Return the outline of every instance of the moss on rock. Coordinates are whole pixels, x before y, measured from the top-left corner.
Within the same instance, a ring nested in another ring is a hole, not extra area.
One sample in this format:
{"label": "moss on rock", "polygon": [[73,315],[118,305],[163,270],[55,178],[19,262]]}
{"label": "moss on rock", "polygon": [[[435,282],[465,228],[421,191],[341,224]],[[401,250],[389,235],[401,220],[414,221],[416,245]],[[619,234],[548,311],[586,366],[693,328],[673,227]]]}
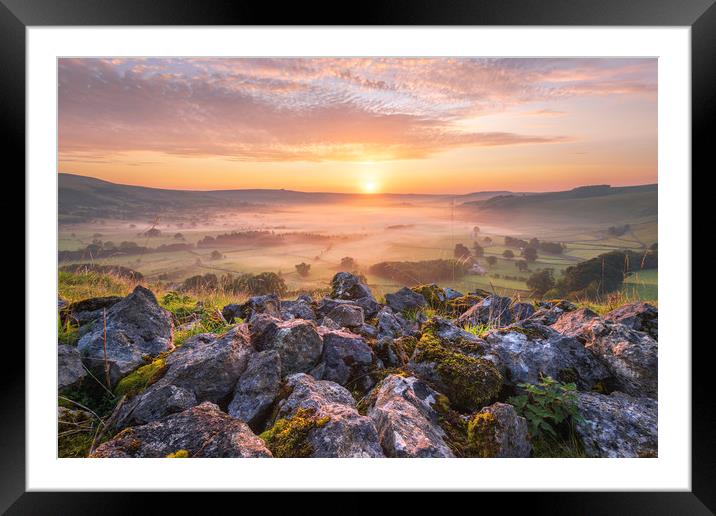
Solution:
{"label": "moss on rock", "polygon": [[301,408],[292,416],[288,418],[282,418],[276,421],[272,428],[262,433],[259,437],[264,441],[274,457],[283,458],[293,458],[310,457],[313,452],[313,448],[307,439],[311,430],[325,426],[331,418],[326,416],[322,417],[317,416],[315,409],[309,409]]}
{"label": "moss on rock", "polygon": [[499,451],[499,444],[496,439],[497,425],[497,420],[492,412],[480,412],[472,416],[467,425],[467,439],[471,457],[491,458],[496,456]]}
{"label": "moss on rock", "polygon": [[160,379],[165,374],[167,367],[165,357],[158,357],[150,363],[140,367],[129,375],[120,380],[115,389],[115,395],[119,397],[124,395],[130,397],[142,392],[148,387]]}
{"label": "moss on rock", "polygon": [[167,455],[166,454],[166,458],[189,458],[190,456],[188,451],[184,449],[181,449]]}
{"label": "moss on rock", "polygon": [[444,290],[435,284],[423,284],[411,288],[412,291],[423,296],[430,307],[433,308],[440,309],[445,307],[446,297]]}
{"label": "moss on rock", "polygon": [[497,397],[500,391],[503,380],[502,376],[493,363],[488,360],[467,355],[452,344],[443,342],[428,328],[423,334],[416,347],[412,360],[416,364],[432,363],[438,378],[425,378],[428,382],[432,381],[436,383],[436,388],[447,396],[456,407],[469,410],[475,409]]}

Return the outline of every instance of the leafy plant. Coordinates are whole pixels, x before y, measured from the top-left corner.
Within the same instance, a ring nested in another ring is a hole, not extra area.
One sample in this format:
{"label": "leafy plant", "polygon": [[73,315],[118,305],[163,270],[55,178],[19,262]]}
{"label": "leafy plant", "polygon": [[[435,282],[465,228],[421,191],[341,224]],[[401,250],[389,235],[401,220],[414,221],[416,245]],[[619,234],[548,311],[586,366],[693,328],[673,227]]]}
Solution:
{"label": "leafy plant", "polygon": [[539,439],[547,435],[558,438],[558,427],[564,423],[582,422],[576,402],[576,385],[572,383],[564,384],[548,376],[541,376],[539,383],[535,384],[522,383],[517,386],[526,390],[526,394],[510,398],[509,401],[521,415],[527,419],[530,429],[530,434],[535,438]]}

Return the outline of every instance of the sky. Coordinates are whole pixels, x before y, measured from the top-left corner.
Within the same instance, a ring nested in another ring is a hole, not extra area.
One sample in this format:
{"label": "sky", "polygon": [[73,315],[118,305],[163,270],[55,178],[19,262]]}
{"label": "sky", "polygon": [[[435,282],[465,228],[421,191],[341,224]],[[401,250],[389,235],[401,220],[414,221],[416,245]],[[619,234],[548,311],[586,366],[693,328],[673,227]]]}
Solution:
{"label": "sky", "polygon": [[563,190],[586,184],[636,185],[657,182],[657,59],[645,58],[152,58],[62,59],[58,61],[59,142],[58,171],[94,177],[118,183],[177,189],[285,188],[293,190],[367,193],[463,193],[494,190],[533,191]]}

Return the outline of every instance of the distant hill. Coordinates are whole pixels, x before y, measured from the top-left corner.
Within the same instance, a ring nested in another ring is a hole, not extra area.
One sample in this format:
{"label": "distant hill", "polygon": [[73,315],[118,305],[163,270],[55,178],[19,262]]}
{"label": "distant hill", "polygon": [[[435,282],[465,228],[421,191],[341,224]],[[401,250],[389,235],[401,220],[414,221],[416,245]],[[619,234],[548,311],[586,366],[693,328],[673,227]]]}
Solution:
{"label": "distant hill", "polygon": [[428,202],[448,202],[452,200],[457,204],[468,201],[480,200],[510,192],[478,192],[461,195],[381,194],[371,195],[318,192],[304,192],[282,189],[249,189],[198,191],[163,189],[117,184],[94,178],[64,173],[60,173],[58,177],[59,213],[62,221],[80,221],[95,218],[109,218],[122,219],[152,216],[160,214],[220,209],[240,209],[261,211],[277,205],[324,203],[353,201],[368,202],[382,202],[389,201],[397,203]]}
{"label": "distant hill", "polygon": [[584,186],[565,191],[539,193],[498,195],[484,200],[471,201],[461,204],[459,208],[464,212],[490,217],[499,217],[506,221],[530,219],[548,221],[571,220],[577,222],[586,221],[600,223],[625,222],[656,218],[658,211],[658,189],[656,184],[622,187],[612,187],[608,185],[596,185]]}

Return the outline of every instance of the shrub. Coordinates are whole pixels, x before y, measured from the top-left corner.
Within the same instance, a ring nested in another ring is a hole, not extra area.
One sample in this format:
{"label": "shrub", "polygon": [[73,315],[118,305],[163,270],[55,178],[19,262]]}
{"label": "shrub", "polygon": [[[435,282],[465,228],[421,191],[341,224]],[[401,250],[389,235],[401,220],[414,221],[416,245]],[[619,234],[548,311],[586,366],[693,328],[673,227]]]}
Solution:
{"label": "shrub", "polygon": [[538,439],[548,435],[554,438],[558,437],[558,427],[564,423],[582,422],[576,402],[576,387],[574,383],[564,384],[548,376],[542,376],[538,384],[519,384],[518,386],[526,391],[526,394],[513,397],[508,400],[522,416],[527,419],[531,436]]}

